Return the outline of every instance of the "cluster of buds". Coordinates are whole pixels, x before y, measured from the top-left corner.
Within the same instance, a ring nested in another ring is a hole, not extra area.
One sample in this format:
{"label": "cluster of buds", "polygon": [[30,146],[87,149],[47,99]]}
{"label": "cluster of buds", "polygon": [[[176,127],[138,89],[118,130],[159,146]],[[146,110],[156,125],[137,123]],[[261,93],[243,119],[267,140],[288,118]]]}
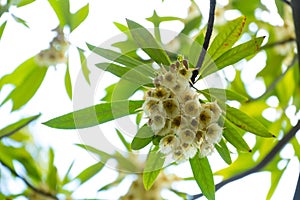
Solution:
{"label": "cluster of buds", "polygon": [[49,66],[54,65],[54,66],[58,64],[65,63],[67,62],[67,51],[69,46],[69,42],[66,39],[64,33],[60,30],[56,30],[57,34],[57,36],[53,38],[53,39],[50,43],[50,47],[47,49],[41,51],[35,58],[36,62],[41,66]]}
{"label": "cluster of buds", "polygon": [[148,124],[156,135],[162,137],[159,144],[160,151],[166,155],[170,155],[178,162],[194,157],[198,150],[199,150],[201,156],[207,156],[214,150],[214,144],[219,142],[222,136],[222,128],[219,126],[218,121],[222,111],[216,102],[209,102],[201,104],[199,101],[198,93],[191,88],[189,81],[192,75],[192,71],[188,69],[188,64],[187,60],[179,59],[180,60],[170,66],[169,70],[163,69],[162,73],[155,78],[153,82],[155,87],[149,90],[146,94],[145,102],[143,105],[143,110],[149,119]]}

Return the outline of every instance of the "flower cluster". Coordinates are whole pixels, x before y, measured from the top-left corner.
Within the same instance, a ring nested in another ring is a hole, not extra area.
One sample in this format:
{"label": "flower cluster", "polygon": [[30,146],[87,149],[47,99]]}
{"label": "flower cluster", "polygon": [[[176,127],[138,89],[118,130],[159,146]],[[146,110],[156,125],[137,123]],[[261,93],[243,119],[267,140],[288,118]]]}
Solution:
{"label": "flower cluster", "polygon": [[219,142],[222,136],[222,128],[217,124],[222,111],[216,102],[211,102],[200,104],[197,92],[192,89],[189,82],[192,74],[188,67],[188,61],[181,59],[175,63],[171,65],[168,71],[164,69],[162,73],[155,78],[153,82],[155,86],[147,92],[145,102],[143,105],[143,110],[149,119],[148,124],[157,136],[161,136],[162,138],[159,143],[160,151],[166,155],[172,155],[173,159],[180,161],[194,157],[198,150],[199,150],[201,156],[206,156],[210,154],[214,148],[214,144]]}
{"label": "flower cluster", "polygon": [[69,45],[69,43],[66,39],[63,32],[58,30],[56,30],[57,32],[57,36],[53,38],[53,39],[50,43],[50,47],[47,49],[41,51],[35,58],[36,62],[41,66],[45,66],[56,65],[62,63],[66,63],[67,59],[66,53],[68,49]]}

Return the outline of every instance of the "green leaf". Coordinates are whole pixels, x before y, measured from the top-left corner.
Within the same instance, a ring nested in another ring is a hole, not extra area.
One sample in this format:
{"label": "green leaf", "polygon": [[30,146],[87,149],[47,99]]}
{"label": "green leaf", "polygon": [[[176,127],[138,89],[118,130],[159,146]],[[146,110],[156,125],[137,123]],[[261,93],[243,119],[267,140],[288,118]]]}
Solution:
{"label": "green leaf", "polygon": [[105,88],[105,92],[106,92],[105,96],[100,100],[102,101],[111,102],[112,100],[112,96],[114,91],[117,84],[118,83],[115,83]]}
{"label": "green leaf", "polygon": [[70,26],[71,32],[75,29],[85,20],[88,15],[89,11],[89,4],[86,5],[78,10],[76,13],[72,14],[71,15]]}
{"label": "green leaf", "polygon": [[148,155],[145,168],[143,174],[143,183],[146,190],[150,190],[159,174],[164,163],[165,159],[165,155],[160,152],[159,152],[154,149]]}
{"label": "green leaf", "polygon": [[49,153],[48,170],[47,177],[46,181],[47,185],[52,192],[56,192],[58,187],[58,180],[59,182],[58,176],[57,169],[55,165],[54,164],[54,152],[52,148],[50,148]]}
{"label": "green leaf", "polygon": [[84,184],[87,181],[103,169],[104,165],[104,163],[100,161],[101,162],[95,163],[97,164],[92,165],[84,170],[78,175],[77,175],[75,179],[79,179],[80,181],[80,185]]}
{"label": "green leaf", "polygon": [[160,44],[156,41],[149,31],[139,24],[135,22],[128,19],[127,18],[127,23],[133,38],[140,48],[142,48],[144,52],[158,64],[170,65],[172,63],[171,62],[167,54],[163,49]]}
{"label": "green leaf", "polygon": [[107,190],[115,186],[119,185],[119,182],[120,184],[123,179],[124,181],[124,177],[122,176],[119,177],[119,178],[114,181],[103,186],[98,190],[98,192]]}
{"label": "green leaf", "polygon": [[58,18],[61,29],[62,28],[66,25],[69,25],[71,21],[69,0],[62,0],[64,1],[58,0],[48,0],[53,10],[55,11],[56,15]]}
{"label": "green leaf", "polygon": [[34,58],[30,58],[19,66],[14,72],[10,74],[3,77],[0,81],[0,90],[4,84],[12,84],[16,86],[13,90],[6,98],[1,104],[2,105],[11,99],[13,102],[13,106],[12,111],[16,110],[20,108],[28,102],[34,95],[40,86],[43,80],[48,69],[47,67],[42,67],[36,64]]}
{"label": "green leaf", "polygon": [[67,184],[71,181],[70,176],[71,169],[73,168],[74,162],[74,160],[69,167],[65,175],[64,174],[64,178],[62,180],[62,186],[66,185]]}
{"label": "green leaf", "polygon": [[105,71],[107,71],[123,79],[133,82],[137,83],[140,85],[142,85],[152,83],[152,81],[150,77],[149,76],[145,76],[143,72],[142,73],[142,69],[138,70],[140,68],[133,68],[123,67],[119,65],[111,63],[100,63],[96,64],[97,67]]}
{"label": "green leaf", "polygon": [[86,58],[84,54],[84,51],[82,49],[78,48],[77,47],[80,57],[81,65],[81,69],[83,73],[84,77],[86,80],[88,84],[90,84],[90,80],[89,75],[91,73],[89,69],[88,68]]}
{"label": "green leaf", "polygon": [[239,38],[245,25],[246,20],[246,16],[241,16],[236,19],[229,22],[219,31],[219,33],[213,41],[210,46],[207,52],[207,53],[210,57],[210,59],[215,60],[232,47]]}
{"label": "green leaf", "polygon": [[99,104],[66,114],[56,118],[50,120],[42,124],[46,125],[53,128],[66,129],[74,129],[85,128],[98,125],[112,120],[138,112],[137,109],[141,107],[144,101],[135,101],[123,100],[119,101]]}
{"label": "green leaf", "polygon": [[242,95],[232,91],[232,90],[225,89],[213,88],[208,88],[210,89],[200,90],[200,91],[208,100],[212,101],[216,100],[221,103],[223,102],[223,103],[227,100],[235,100],[240,102],[244,102],[248,100],[248,98]]}
{"label": "green leaf", "polygon": [[7,23],[7,21],[5,21],[0,27],[0,40],[1,40],[3,33]]}
{"label": "green leaf", "polygon": [[131,152],[131,147],[129,142],[127,142],[123,135],[120,131],[116,129],[117,134],[122,143],[128,152]]}
{"label": "green leaf", "polygon": [[36,0],[14,0],[13,3],[15,5],[18,7],[21,7],[29,4],[35,1]]}
{"label": "green leaf", "polygon": [[72,86],[71,79],[69,71],[69,64],[66,69],[65,77],[64,81],[65,79],[65,87],[68,95],[71,100],[72,100]]}
{"label": "green leaf", "polygon": [[150,127],[146,124],[140,128],[137,133],[133,139],[132,144],[131,142],[131,147],[133,150],[137,150],[141,149],[146,146],[152,141],[154,134],[154,133]]}
{"label": "green leaf", "polygon": [[41,114],[37,115],[30,117],[22,119],[17,122],[10,125],[6,127],[1,130],[0,131],[0,140],[5,137],[7,137],[15,133],[19,130],[26,126],[30,123],[35,120],[39,117],[40,117]]}
{"label": "green leaf", "polygon": [[215,198],[215,187],[213,178],[213,174],[208,160],[207,157],[200,158],[199,151],[194,158],[190,159],[190,163],[193,174],[196,181],[204,196],[209,200],[214,200]]}
{"label": "green leaf", "polygon": [[204,77],[215,72],[224,68],[225,67],[235,63],[257,52],[258,52],[259,49],[265,37],[259,37],[251,40],[245,43],[239,45],[227,51],[220,56],[212,63],[207,66],[203,66],[200,71],[201,71],[202,78],[203,77]]}
{"label": "green leaf", "polygon": [[201,52],[203,47],[204,37],[204,33],[202,32],[200,32],[196,37],[192,43],[189,53],[189,58],[188,56],[189,62],[189,63],[192,67],[196,67],[198,60],[198,58]]}
{"label": "green leaf", "polygon": [[234,146],[237,150],[250,152],[252,151],[251,149],[241,135],[240,131],[241,130],[229,121],[230,120],[225,119],[223,134],[224,138]]}
{"label": "green leaf", "polygon": [[222,138],[221,141],[217,144],[215,144],[215,147],[218,152],[224,161],[225,161],[229,166],[232,162],[229,150],[224,140]]}
{"label": "green leaf", "polygon": [[26,21],[18,17],[13,14],[10,15],[14,18],[14,20],[19,23],[20,23],[26,27],[29,28],[29,27]]}
{"label": "green leaf", "polygon": [[256,135],[263,137],[275,137],[273,134],[268,131],[268,129],[257,120],[249,116],[245,113],[241,111],[238,109],[228,106],[226,108],[226,118],[230,121],[237,126],[242,129],[250,132]]}

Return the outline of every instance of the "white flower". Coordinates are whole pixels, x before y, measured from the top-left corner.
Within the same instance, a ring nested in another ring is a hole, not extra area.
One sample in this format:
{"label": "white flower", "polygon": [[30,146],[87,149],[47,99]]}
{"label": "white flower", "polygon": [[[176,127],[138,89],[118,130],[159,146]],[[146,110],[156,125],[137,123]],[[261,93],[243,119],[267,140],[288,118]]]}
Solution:
{"label": "white flower", "polygon": [[205,136],[205,140],[209,143],[214,144],[212,143],[216,143],[220,141],[222,137],[222,129],[217,123],[213,123],[211,124],[207,127],[207,128]]}
{"label": "white flower", "polygon": [[183,115],[179,115],[177,116],[172,119],[172,122],[171,127],[175,129],[184,128],[188,126],[188,120]]}
{"label": "white flower", "polygon": [[173,156],[172,155],[173,159],[177,161],[178,162],[182,161],[183,155],[184,157],[183,151],[181,146],[178,146],[174,149]]}
{"label": "white flower", "polygon": [[190,143],[188,144],[192,143],[195,137],[195,132],[190,129],[185,129],[179,132],[179,137],[183,143]]}
{"label": "white flower", "polygon": [[212,117],[212,122],[217,122],[221,115],[222,111],[218,104],[215,102],[207,102],[209,103],[202,104],[202,107],[205,109],[209,109],[212,113],[213,114]]}
{"label": "white flower", "polygon": [[164,136],[170,133],[171,131],[171,120],[170,119],[166,119],[165,125],[161,130],[156,133],[156,134],[160,136]]}
{"label": "white flower", "polygon": [[165,109],[167,116],[172,118],[178,115],[180,111],[179,110],[179,105],[177,100],[173,98],[169,98],[167,99],[162,102],[163,106],[164,110]]}
{"label": "white flower", "polygon": [[160,147],[160,151],[165,154],[169,154],[172,151],[179,145],[179,141],[177,137],[174,135],[168,135],[166,136],[160,140],[159,147]]}
{"label": "white flower", "polygon": [[183,152],[185,159],[193,158],[196,154],[197,152],[197,148],[192,145],[193,144],[183,143],[181,146],[183,150]]}
{"label": "white flower", "polygon": [[214,147],[214,145],[206,142],[202,142],[204,143],[201,143],[200,148],[200,156],[203,157],[210,155],[213,151]]}
{"label": "white flower", "polygon": [[163,85],[168,88],[170,88],[174,87],[176,82],[177,78],[175,74],[171,72],[167,72],[163,77],[162,84]]}
{"label": "white flower", "polygon": [[198,100],[190,100],[186,102],[184,106],[184,111],[187,116],[195,117],[199,116],[200,108],[200,102],[199,104]]}
{"label": "white flower", "polygon": [[149,123],[148,123],[151,127],[154,132],[160,131],[165,125],[165,117],[163,115],[159,114],[155,114],[152,116],[150,116]]}
{"label": "white flower", "polygon": [[159,99],[152,97],[147,97],[142,107],[146,115],[149,116],[152,114],[150,113],[161,112],[163,111],[163,107],[161,101]]}
{"label": "white flower", "polygon": [[199,120],[199,128],[201,129],[206,128],[211,122],[212,124],[212,117],[213,113],[208,109],[203,109],[200,111]]}

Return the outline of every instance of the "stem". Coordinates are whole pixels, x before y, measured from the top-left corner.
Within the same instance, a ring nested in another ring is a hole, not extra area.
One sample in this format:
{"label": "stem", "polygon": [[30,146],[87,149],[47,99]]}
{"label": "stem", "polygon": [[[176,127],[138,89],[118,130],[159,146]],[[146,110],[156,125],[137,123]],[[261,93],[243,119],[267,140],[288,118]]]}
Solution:
{"label": "stem", "polygon": [[273,43],[267,44],[261,47],[260,50],[264,50],[270,48],[272,48],[279,45],[284,45],[284,44],[296,41],[296,39],[294,38],[290,38],[286,39],[279,41]]}
{"label": "stem", "polygon": [[53,199],[58,200],[58,198],[54,195],[52,194],[39,189],[34,186],[28,181],[23,177],[17,173],[14,169],[11,168],[7,165],[1,160],[0,159],[0,164],[1,164],[6,168],[14,175],[20,179],[32,190],[37,193],[46,197],[52,198]]}
{"label": "stem", "polygon": [[299,172],[298,182],[297,183],[296,190],[295,191],[293,200],[295,200],[300,199],[300,174]]}
{"label": "stem", "polygon": [[197,62],[196,68],[193,72],[193,74],[191,78],[191,82],[194,83],[195,83],[195,80],[203,63],[206,53],[206,52],[208,48],[210,39],[212,34],[214,21],[215,10],[216,4],[216,0],[210,0],[210,6],[209,17],[208,22],[207,29],[204,40],[203,47]]}
{"label": "stem", "polygon": [[[300,19],[299,21],[300,17],[300,1],[298,0],[291,0],[291,4],[292,10],[293,18],[295,29],[296,40],[297,46],[298,58],[298,62],[300,62]],[[299,66],[300,68],[300,65]]]}
{"label": "stem", "polygon": [[[232,177],[217,184],[216,187],[216,191],[220,189],[222,187],[231,182],[235,181],[253,173],[257,172],[263,168],[269,163],[272,161],[272,160],[279,152],[295,135],[300,128],[300,119],[297,124],[284,136],[268,154],[262,161],[252,168],[242,173]],[[189,199],[193,200],[199,198],[203,196],[203,194],[196,194],[198,195],[194,195]]]}
{"label": "stem", "polygon": [[247,101],[248,103],[251,102],[258,100],[264,97],[269,93],[274,90],[274,89],[279,81],[284,77],[289,70],[290,69],[293,67],[297,59],[297,55],[296,57],[295,55],[292,61],[285,71],[278,77],[273,81],[263,94],[256,98],[252,98]]}

